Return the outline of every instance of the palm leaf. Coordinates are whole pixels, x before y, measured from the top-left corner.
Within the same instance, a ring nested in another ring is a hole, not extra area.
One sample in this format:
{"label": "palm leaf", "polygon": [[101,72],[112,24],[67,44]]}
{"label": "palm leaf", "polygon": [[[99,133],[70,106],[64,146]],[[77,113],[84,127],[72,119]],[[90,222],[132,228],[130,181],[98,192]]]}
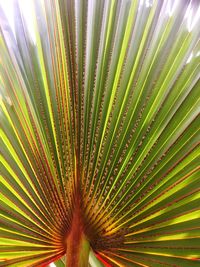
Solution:
{"label": "palm leaf", "polygon": [[[199,112],[200,98],[200,32],[199,1],[177,1],[107,0],[40,0],[28,1],[31,18],[23,11],[25,2],[13,0],[14,31],[0,8],[0,69],[1,166],[0,209],[0,266],[84,266],[181,266],[194,267],[200,265],[200,174],[199,170],[200,150]],[[29,30],[30,21],[35,33]]]}

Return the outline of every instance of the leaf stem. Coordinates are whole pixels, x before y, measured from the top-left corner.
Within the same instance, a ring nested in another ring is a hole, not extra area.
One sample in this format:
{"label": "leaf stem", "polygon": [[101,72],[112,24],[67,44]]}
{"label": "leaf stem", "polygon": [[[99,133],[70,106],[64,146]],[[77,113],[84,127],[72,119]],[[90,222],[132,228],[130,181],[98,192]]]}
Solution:
{"label": "leaf stem", "polygon": [[81,215],[81,214],[80,202],[78,198],[75,207],[72,222],[71,229],[66,239],[66,266],[81,267],[88,267],[89,258],[90,244],[84,233],[83,229],[83,225]]}

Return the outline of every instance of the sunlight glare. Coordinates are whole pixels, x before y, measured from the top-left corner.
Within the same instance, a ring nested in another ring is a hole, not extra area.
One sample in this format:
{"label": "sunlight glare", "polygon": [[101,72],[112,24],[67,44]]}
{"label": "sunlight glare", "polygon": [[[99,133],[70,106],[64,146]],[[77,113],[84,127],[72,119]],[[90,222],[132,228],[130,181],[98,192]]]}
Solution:
{"label": "sunlight glare", "polygon": [[14,1],[12,0],[0,0],[0,5],[2,8],[8,20],[10,26],[13,32],[14,34],[15,32],[14,21],[14,17],[13,13],[14,15],[13,5]]}
{"label": "sunlight glare", "polygon": [[200,55],[200,50],[197,52],[195,57],[199,57]]}
{"label": "sunlight glare", "polygon": [[190,63],[193,57],[193,51],[188,58],[186,62],[186,64]]}
{"label": "sunlight glare", "polygon": [[[34,11],[33,2],[31,1],[23,0],[19,0],[21,1],[18,1],[19,5],[26,23],[30,38],[33,42],[35,45],[36,41],[36,38],[34,28],[34,22],[33,9]],[[0,0],[0,5],[2,8],[8,20],[8,21],[13,33],[15,34],[14,13],[14,8],[17,2],[16,0]]]}
{"label": "sunlight glare", "polygon": [[180,2],[180,0],[175,1],[171,0],[168,0],[167,5],[167,12],[170,18],[172,16]]}
{"label": "sunlight glare", "polygon": [[200,21],[200,4],[199,6],[196,12],[195,12],[194,8],[191,7],[191,4],[190,4],[187,9],[185,16],[185,18],[187,21],[187,28],[190,33],[197,23]]}

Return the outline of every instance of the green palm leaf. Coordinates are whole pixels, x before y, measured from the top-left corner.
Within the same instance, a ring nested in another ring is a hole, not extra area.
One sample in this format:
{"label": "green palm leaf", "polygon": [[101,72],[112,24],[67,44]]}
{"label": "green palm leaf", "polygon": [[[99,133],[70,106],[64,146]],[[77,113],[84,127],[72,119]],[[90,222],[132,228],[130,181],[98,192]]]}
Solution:
{"label": "green palm leaf", "polygon": [[0,9],[0,105],[1,133],[0,148],[1,152],[0,221],[0,266],[26,267],[31,266],[148,266],[167,266],[194,267],[200,265],[200,173],[199,169],[200,153],[199,107],[200,103],[200,15],[200,2],[186,0],[175,2],[168,0],[143,1],[139,0],[40,0],[28,1],[33,18],[34,34],[29,29],[30,20],[23,11],[23,2],[13,0],[14,31],[11,27],[2,9]]}

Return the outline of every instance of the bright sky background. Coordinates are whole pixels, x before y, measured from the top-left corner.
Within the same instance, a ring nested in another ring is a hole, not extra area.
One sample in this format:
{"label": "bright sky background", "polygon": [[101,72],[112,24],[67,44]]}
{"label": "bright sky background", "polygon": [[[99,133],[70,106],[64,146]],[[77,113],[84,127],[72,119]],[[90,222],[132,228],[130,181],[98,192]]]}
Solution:
{"label": "bright sky background", "polygon": [[[25,15],[25,18],[28,25],[29,29],[33,36],[34,29],[33,22],[33,4],[32,0],[20,0],[19,2],[22,10]],[[12,29],[14,29],[13,8],[13,5],[16,0],[0,0],[0,4],[3,8],[8,18],[11,25]],[[194,16],[193,11],[190,4],[189,7],[186,13],[187,23],[188,30],[191,31],[195,24],[196,24],[200,17],[200,4],[195,16]],[[170,17],[174,13],[176,9],[180,4],[182,0],[175,0],[177,1],[171,0],[165,0],[167,4],[167,8],[166,12]],[[140,5],[141,5],[145,4],[147,8],[152,5],[153,0],[140,0]]]}
{"label": "bright sky background", "polygon": [[[33,0],[20,0],[19,3],[20,3],[20,7],[24,15],[29,32],[32,39],[33,43],[36,43],[36,39],[34,31],[34,24],[33,11],[34,9],[33,4]],[[0,0],[0,5],[3,9],[8,19],[10,25],[14,33],[15,33],[14,26],[14,15],[13,11],[14,3],[18,0]],[[195,16],[194,17],[194,12],[191,7],[191,5],[189,5],[185,17],[187,20],[187,28],[189,32],[192,31],[192,30],[196,23],[199,23],[200,19],[200,4],[199,6]],[[176,10],[177,8],[180,4],[182,0],[165,0],[167,4],[166,7],[166,14],[171,17]],[[145,4],[147,8],[151,6],[154,0],[140,0],[140,6]],[[191,53],[186,63],[189,63],[192,59],[195,55],[197,57],[200,56],[200,51],[199,51],[195,54]],[[91,4],[93,0],[89,0],[89,4],[91,1]]]}
{"label": "bright sky background", "polygon": [[[20,8],[22,11],[23,12],[26,23],[28,25],[28,29],[32,38],[33,42],[35,43],[34,25],[33,12],[33,4],[32,0],[21,0],[19,1],[20,5]],[[14,32],[15,32],[14,27],[14,2],[15,4],[16,0],[0,0],[0,5],[3,9],[8,19],[10,25],[13,31]]]}

